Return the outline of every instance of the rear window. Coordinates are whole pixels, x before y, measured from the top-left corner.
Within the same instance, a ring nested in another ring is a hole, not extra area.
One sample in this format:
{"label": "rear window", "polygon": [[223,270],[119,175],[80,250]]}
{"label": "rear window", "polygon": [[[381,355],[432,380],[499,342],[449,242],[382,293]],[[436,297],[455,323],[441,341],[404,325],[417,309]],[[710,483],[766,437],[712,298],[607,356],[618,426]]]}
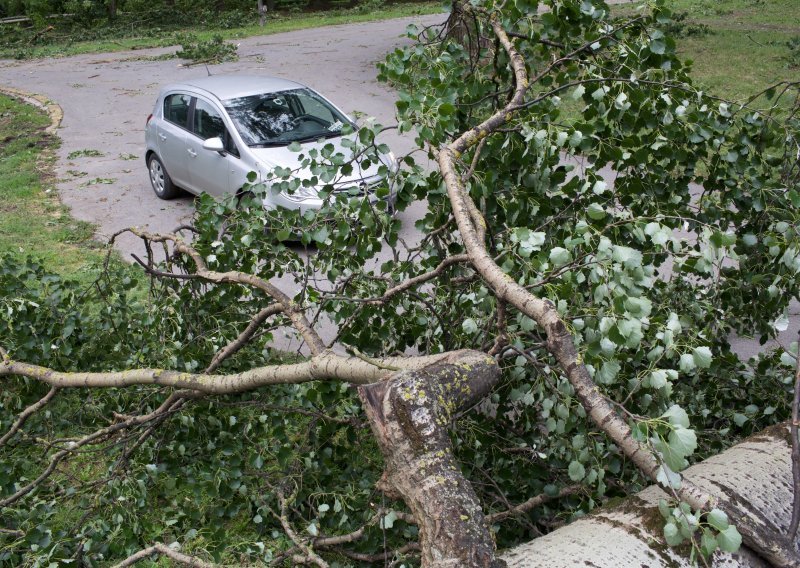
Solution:
{"label": "rear window", "polygon": [[187,127],[189,108],[191,101],[191,96],[187,94],[176,94],[167,95],[164,100],[164,118],[168,121],[185,128]]}

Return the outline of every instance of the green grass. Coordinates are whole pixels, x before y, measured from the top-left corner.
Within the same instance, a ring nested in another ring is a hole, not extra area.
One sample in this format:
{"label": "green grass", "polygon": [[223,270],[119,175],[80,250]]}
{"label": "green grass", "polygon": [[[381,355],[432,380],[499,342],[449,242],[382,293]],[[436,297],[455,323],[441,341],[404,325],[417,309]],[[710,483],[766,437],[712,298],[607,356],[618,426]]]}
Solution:
{"label": "green grass", "polygon": [[0,253],[8,252],[23,258],[29,255],[37,259],[50,270],[65,275],[79,276],[103,259],[104,254],[92,240],[93,228],[90,224],[75,220],[58,200],[53,172],[54,151],[59,141],[45,131],[50,119],[43,111],[15,99],[0,95]]}
{"label": "green grass", "polygon": [[[671,0],[667,5],[675,15],[685,14],[685,18],[678,24],[679,36],[676,40],[680,56],[693,61],[693,80],[712,94],[737,101],[742,101],[772,84],[786,80],[800,81],[800,11],[796,0]],[[635,10],[632,6],[614,7],[614,14],[630,14]],[[799,43],[795,49],[789,46],[795,37]]]}
{"label": "green grass", "polygon": [[[79,54],[112,52],[178,45],[176,37],[190,33],[202,40],[209,40],[215,35],[220,35],[227,40],[236,40],[254,36],[267,35],[311,28],[382,20],[443,12],[447,5],[441,1],[420,2],[391,4],[372,11],[344,10],[309,13],[273,13],[268,16],[265,26],[259,26],[255,21],[252,25],[228,29],[209,27],[176,26],[168,28],[162,23],[160,30],[149,26],[142,27],[140,34],[120,31],[120,37],[108,37],[87,41],[76,41],[69,35],[62,33],[51,40],[45,34],[42,38],[48,42],[37,45],[24,36],[16,40],[8,34],[4,38],[0,29],[0,58],[15,58],[22,59],[48,57],[61,57]],[[96,30],[82,30],[79,35],[99,32],[110,36],[99,28]]]}

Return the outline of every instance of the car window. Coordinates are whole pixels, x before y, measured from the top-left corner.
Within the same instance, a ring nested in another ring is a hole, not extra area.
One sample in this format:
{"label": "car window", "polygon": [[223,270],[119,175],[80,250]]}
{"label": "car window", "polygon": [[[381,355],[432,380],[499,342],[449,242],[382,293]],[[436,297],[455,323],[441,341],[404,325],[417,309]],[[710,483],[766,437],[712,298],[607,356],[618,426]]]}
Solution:
{"label": "car window", "polygon": [[227,100],[222,103],[244,142],[250,146],[284,146],[296,141],[306,141],[340,136],[342,127],[350,121],[321,97],[309,89],[296,89],[273,93],[267,93]]}
{"label": "car window", "polygon": [[218,137],[222,139],[225,150],[233,156],[240,157],[240,153],[219,112],[213,105],[202,99],[197,98],[192,121],[192,132],[203,140]]}
{"label": "car window", "polygon": [[164,100],[164,116],[166,120],[185,128],[187,127],[188,115],[189,108],[191,101],[191,96],[187,94],[181,94],[177,93],[166,96]]}
{"label": "car window", "polygon": [[203,100],[198,98],[196,102],[193,117],[191,131],[204,140],[217,137],[225,139],[225,126],[222,118],[218,111],[209,103]]}
{"label": "car window", "polygon": [[310,93],[298,92],[296,95],[298,104],[301,106],[301,113],[321,118],[332,124],[338,119],[334,114],[334,109],[324,104],[323,101],[318,98],[310,96]]}

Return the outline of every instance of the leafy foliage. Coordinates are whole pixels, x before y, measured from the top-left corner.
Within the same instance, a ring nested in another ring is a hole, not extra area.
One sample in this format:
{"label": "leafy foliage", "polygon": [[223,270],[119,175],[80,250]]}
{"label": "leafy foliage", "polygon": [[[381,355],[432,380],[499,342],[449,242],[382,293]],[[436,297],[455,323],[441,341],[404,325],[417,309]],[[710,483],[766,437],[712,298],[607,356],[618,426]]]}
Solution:
{"label": "leafy foliage", "polygon": [[214,35],[210,40],[200,40],[195,36],[191,34],[177,36],[177,38],[182,48],[175,53],[178,57],[190,60],[195,63],[220,63],[224,61],[234,61],[238,58],[236,45],[225,42],[221,35]]}
{"label": "leafy foliage", "polygon": [[[509,277],[557,306],[602,394],[618,402],[638,438],[661,456],[663,477],[673,484],[672,471],[788,414],[788,392],[796,352],[777,351],[745,364],[730,349],[732,333],[772,338],[791,299],[800,296],[800,200],[795,159],[800,128],[795,114],[726,102],[695,88],[667,30],[673,19],[663,4],[633,20],[615,21],[601,2],[547,2],[551,12],[536,16],[537,3],[479,4],[515,35],[534,76],[524,105],[506,120],[502,133],[489,136],[462,158],[468,191],[480,210],[493,257]],[[382,163],[381,125],[368,123],[346,140],[347,157],[328,144],[292,147],[309,180],[279,168],[226,199],[198,198],[192,245],[212,271],[240,271],[284,285],[317,322],[325,317],[336,325],[337,342],[367,358],[396,353],[437,353],[467,347],[494,351],[503,369],[503,381],[482,404],[465,415],[451,434],[464,470],[489,512],[543,493],[549,505],[492,527],[501,547],[515,543],[646,482],[604,434],[593,428],[534,320],[501,304],[473,270],[457,261],[443,269],[443,277],[395,294],[396,285],[438,269],[444,260],[464,252],[441,174],[405,156],[397,173],[385,165],[373,202],[344,180],[356,168]],[[291,522],[306,536],[345,534],[369,524],[353,551],[396,550],[417,537],[415,528],[390,511],[402,506],[376,490],[382,467],[353,389],[336,383],[308,383],[190,402],[136,448],[141,429],[115,437],[69,460],[48,483],[4,514],[4,521],[24,536],[0,535],[0,560],[16,565],[73,558],[79,549],[88,564],[123,557],[159,538],[220,560],[271,561],[292,546],[277,519],[276,486],[292,484]],[[88,293],[31,265],[6,261],[0,273],[0,310],[10,315],[0,341],[15,357],[60,369],[160,366],[198,372],[272,300],[266,294],[235,284],[212,285],[196,279],[152,279],[146,292],[128,275],[112,271]],[[455,21],[450,35],[410,29],[414,43],[391,54],[381,66],[381,76],[399,89],[399,129],[411,133],[430,158],[458,132],[481,132],[481,122],[504,105],[513,81],[505,52],[480,38],[481,29]],[[77,393],[60,394],[58,411],[33,416],[2,466],[0,497],[8,496],[34,471],[43,438],[88,435],[103,415],[149,412],[167,399],[163,389],[141,388],[93,394],[79,407]],[[718,513],[665,506],[665,539],[673,544],[693,537],[701,554],[737,548],[737,534]],[[219,369],[228,373],[301,356],[272,351],[272,340],[281,341],[286,322],[281,315]],[[320,213],[264,209],[267,192],[299,193],[320,186],[326,201]],[[39,384],[20,381],[1,394],[3,426],[45,393]],[[418,244],[400,239],[400,221],[389,209],[405,210],[414,200],[425,200]],[[170,255],[162,270],[189,276],[195,269],[185,257]],[[559,491],[577,483],[582,491],[558,500]],[[325,552],[342,566],[352,562],[335,549]],[[797,85],[783,85],[783,96],[796,96]]]}

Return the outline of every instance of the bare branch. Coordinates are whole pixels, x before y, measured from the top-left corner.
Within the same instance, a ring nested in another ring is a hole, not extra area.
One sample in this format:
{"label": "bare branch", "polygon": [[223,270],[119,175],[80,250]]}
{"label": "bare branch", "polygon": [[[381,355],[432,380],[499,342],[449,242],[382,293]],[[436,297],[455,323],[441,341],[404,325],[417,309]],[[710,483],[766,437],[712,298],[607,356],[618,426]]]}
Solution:
{"label": "bare branch", "polygon": [[12,425],[7,433],[0,438],[0,448],[9,441],[24,424],[28,418],[50,402],[58,391],[58,387],[52,387],[45,396],[35,403],[29,406],[23,411],[20,414],[17,419]]}
{"label": "bare branch", "polygon": [[214,356],[211,362],[205,370],[205,373],[211,373],[218,368],[223,361],[237,352],[246,345],[266,319],[283,311],[283,307],[278,304],[272,304],[262,310],[252,318],[247,327],[241,332],[237,338],[217,352]]}
{"label": "bare branch", "polygon": [[29,377],[60,388],[96,388],[123,387],[135,385],[148,385],[167,386],[196,391],[208,394],[227,394],[249,391],[265,386],[280,384],[296,384],[319,380],[335,380],[357,384],[365,384],[386,379],[393,368],[419,369],[450,355],[446,353],[419,357],[391,357],[376,359],[369,363],[353,356],[341,356],[327,349],[325,352],[300,363],[259,367],[244,372],[220,375],[182,372],[159,369],[137,369],[115,372],[63,372],[6,358],[0,365],[0,377],[15,375]]}
{"label": "bare branch", "polygon": [[355,552],[342,549],[336,549],[337,552],[349,558],[363,562],[368,562],[372,563],[377,562],[386,562],[392,558],[399,555],[406,555],[410,553],[418,552],[420,548],[419,544],[411,542],[396,549],[374,554],[368,554]]}
{"label": "bare branch", "polygon": [[256,276],[238,271],[217,272],[208,269],[202,256],[179,236],[174,234],[153,234],[133,227],[129,231],[147,242],[153,242],[173,245],[175,252],[189,257],[195,265],[198,276],[209,282],[220,283],[236,283],[260,290],[278,302],[296,329],[307,343],[313,355],[321,353],[327,348],[317,332],[312,327],[301,308],[294,303],[291,298],[270,282]]}
{"label": "bare branch", "polygon": [[114,434],[123,430],[149,422],[160,417],[166,413],[171,412],[170,407],[174,401],[171,396],[166,401],[151,413],[132,417],[122,422],[116,423],[87,435],[76,441],[70,441],[65,448],[53,454],[47,467],[38,477],[5,499],[0,500],[0,507],[5,507],[14,503],[41,485],[55,470],[61,461],[81,448],[91,443],[106,439]]}
{"label": "bare branch", "polygon": [[380,298],[368,300],[366,303],[372,303],[376,304],[383,303],[400,293],[413,287],[431,280],[441,275],[445,269],[454,264],[469,262],[469,257],[464,254],[460,254],[447,257],[441,261],[434,270],[424,273],[400,283],[393,287],[386,290]]}
{"label": "bare branch", "polygon": [[293,500],[296,494],[296,490],[288,497],[285,496],[283,489],[279,487],[276,492],[280,507],[280,514],[272,513],[277,517],[283,528],[285,533],[304,554],[300,555],[294,555],[293,559],[296,563],[307,564],[315,564],[321,568],[329,568],[328,564],[314,552],[305,539],[301,539],[293,529],[288,518],[288,507],[289,501]]}
{"label": "bare branch", "polygon": [[573,485],[562,488],[556,495],[540,494],[535,496],[522,503],[511,508],[505,511],[490,514],[486,516],[487,521],[492,523],[501,521],[509,517],[525,513],[549,501],[560,498],[576,494],[583,490],[583,486],[579,485]]}
{"label": "bare branch", "polygon": [[163,555],[181,564],[194,568],[214,568],[219,565],[208,563],[196,557],[186,555],[179,552],[162,543],[157,543],[130,556],[120,563],[115,565],[113,568],[125,568],[131,566],[144,559],[154,555]]}

